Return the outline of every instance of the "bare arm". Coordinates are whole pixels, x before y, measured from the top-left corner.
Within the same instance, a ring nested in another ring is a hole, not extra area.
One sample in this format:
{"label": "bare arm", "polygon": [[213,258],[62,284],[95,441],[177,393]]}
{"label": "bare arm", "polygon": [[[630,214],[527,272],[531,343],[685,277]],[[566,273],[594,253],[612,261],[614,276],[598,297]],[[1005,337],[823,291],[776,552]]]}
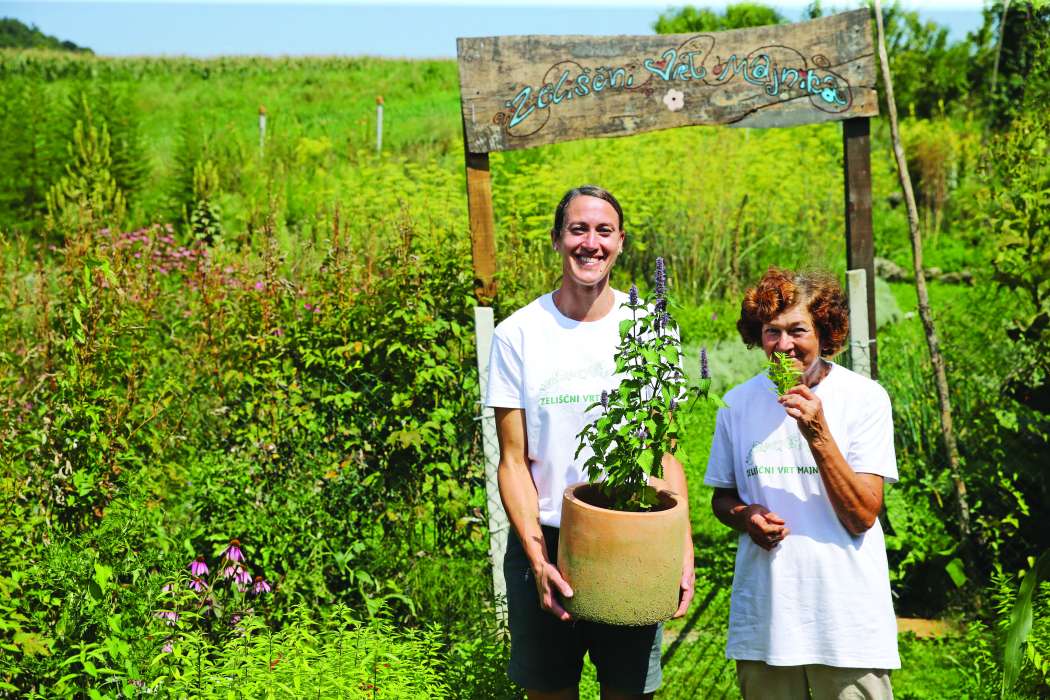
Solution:
{"label": "bare arm", "polygon": [[746,534],[759,546],[768,551],[773,548],[790,533],[785,521],[776,514],[760,504],[744,504],[735,488],[715,488],[711,503],[713,512],[722,523],[733,529]]}
{"label": "bare arm", "polygon": [[521,543],[529,560],[535,579],[541,606],[550,613],[563,620],[571,619],[569,613],[562,607],[555,594],[555,588],[564,596],[571,597],[572,591],[556,568],[556,563],[550,562],[539,518],[538,494],[531,475],[527,453],[527,436],[524,409],[494,408],[500,451],[500,460],[498,470],[498,482],[501,499],[511,524]]}
{"label": "bare arm", "polygon": [[847,462],[831,433],[822,409],[821,401],[807,386],[801,385],[792,389],[780,399],[788,414],[797,420],[800,431],[806,439],[816,462],[831,504],[839,520],[852,535],[861,535],[873,526],[883,505],[883,478],[879,475],[855,472]]}

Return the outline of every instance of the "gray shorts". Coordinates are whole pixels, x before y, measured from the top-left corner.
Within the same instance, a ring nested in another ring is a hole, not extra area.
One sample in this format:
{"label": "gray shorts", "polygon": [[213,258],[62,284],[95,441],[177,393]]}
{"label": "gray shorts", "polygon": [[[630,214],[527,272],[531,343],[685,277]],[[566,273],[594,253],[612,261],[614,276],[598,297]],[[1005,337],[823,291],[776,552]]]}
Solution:
{"label": "gray shorts", "polygon": [[[653,692],[660,686],[662,678],[661,661],[662,624],[639,627],[618,626],[580,620],[563,622],[541,609],[530,564],[518,539],[512,532],[508,538],[503,570],[506,578],[511,650],[508,674],[511,680],[527,689],[549,692],[577,686],[581,676],[584,654],[588,652],[601,684],[625,693],[639,694]],[[543,532],[551,562],[557,562],[558,529],[544,526]]]}
{"label": "gray shorts", "polygon": [[737,660],[738,683],[744,700],[893,700],[890,671],[885,669],[846,668],[815,664],[795,666],[773,666],[761,661]]}

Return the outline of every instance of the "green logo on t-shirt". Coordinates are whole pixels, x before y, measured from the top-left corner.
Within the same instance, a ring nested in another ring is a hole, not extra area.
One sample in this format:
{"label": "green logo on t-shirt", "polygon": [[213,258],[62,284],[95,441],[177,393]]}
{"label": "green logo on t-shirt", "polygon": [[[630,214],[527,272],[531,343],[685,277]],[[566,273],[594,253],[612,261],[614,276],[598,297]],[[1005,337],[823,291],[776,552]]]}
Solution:
{"label": "green logo on t-shirt", "polygon": [[[795,434],[784,437],[771,437],[760,442],[754,442],[748,452],[746,463],[745,473],[748,478],[752,478],[762,475],[810,475],[819,474],[818,468],[814,465],[800,465],[799,462],[809,461],[808,455],[803,452],[803,442],[800,435]],[[779,464],[758,463],[768,461],[782,462]],[[787,464],[793,460],[797,464]],[[785,456],[785,452],[792,453]]]}

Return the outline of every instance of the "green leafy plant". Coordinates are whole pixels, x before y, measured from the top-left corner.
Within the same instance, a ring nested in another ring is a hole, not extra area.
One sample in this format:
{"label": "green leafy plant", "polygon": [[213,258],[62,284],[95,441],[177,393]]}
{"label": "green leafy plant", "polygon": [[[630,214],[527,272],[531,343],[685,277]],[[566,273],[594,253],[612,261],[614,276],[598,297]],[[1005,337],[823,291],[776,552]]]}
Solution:
{"label": "green leafy plant", "polygon": [[1002,696],[1006,697],[1008,691],[1017,683],[1022,664],[1026,658],[1041,675],[1044,682],[1050,681],[1050,664],[1028,638],[1033,626],[1033,599],[1037,592],[1040,581],[1050,579],[1050,550],[1046,550],[1038,559],[1032,568],[1023,578],[1009,617],[1004,646],[1002,686]]}
{"label": "green leafy plant", "polygon": [[799,384],[802,374],[797,368],[794,362],[786,353],[774,352],[766,365],[768,376],[773,383],[778,396],[784,395],[793,387]]}
{"label": "green leafy plant", "polygon": [[657,258],[653,292],[650,300],[640,299],[636,286],[632,285],[626,306],[633,316],[620,322],[620,343],[615,356],[617,374],[625,375],[618,388],[610,393],[603,390],[600,400],[588,408],[602,407],[602,414],[579,433],[578,456],[587,445],[594,453],[585,463],[590,482],[598,484],[613,509],[625,511],[647,511],[658,505],[657,490],[648,483],[650,476],[660,478],[663,472],[663,455],[677,450],[678,430],[676,415],[683,399],[710,397],[710,377],[707,367],[706,351],[701,351],[701,378],[697,385],[686,389],[686,379],[681,367],[681,343],[677,325],[669,313],[664,263],[662,258]]}

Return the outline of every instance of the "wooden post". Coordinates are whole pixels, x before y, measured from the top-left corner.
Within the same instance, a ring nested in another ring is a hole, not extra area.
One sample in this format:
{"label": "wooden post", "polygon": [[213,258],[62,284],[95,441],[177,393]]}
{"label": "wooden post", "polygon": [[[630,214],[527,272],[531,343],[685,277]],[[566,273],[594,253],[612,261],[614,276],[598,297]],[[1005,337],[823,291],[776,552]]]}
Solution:
{"label": "wooden post", "polygon": [[[869,326],[868,319],[868,307],[866,302],[867,286],[867,272],[862,268],[847,270],[847,293],[850,300],[849,313],[850,332],[849,345],[849,354],[851,369],[867,377],[871,377],[870,353],[871,345],[868,333]],[[851,302],[857,299],[857,303]]]}
{"label": "wooden post", "polygon": [[381,153],[383,133],[383,123],[384,101],[382,96],[377,96],[376,99],[377,120],[376,125],[376,150],[377,154]]}
{"label": "wooden post", "polygon": [[[868,359],[871,377],[877,380],[877,350],[876,335],[874,253],[872,225],[871,167],[870,162],[870,121],[867,116],[843,120],[843,154],[847,260],[847,270],[865,270],[866,288]],[[851,295],[851,305],[861,300]]]}
{"label": "wooden post", "polygon": [[488,153],[473,153],[465,149],[467,194],[469,221],[472,244],[472,254],[475,282],[475,292],[480,305],[489,306],[495,298],[497,289],[495,278],[496,268],[496,253],[494,233],[494,219],[489,158]]}
{"label": "wooden post", "polygon": [[264,153],[265,145],[266,120],[267,116],[266,110],[264,106],[260,104],[258,113],[259,135],[259,144],[260,154]]}
{"label": "wooden post", "polygon": [[503,627],[507,625],[506,595],[506,583],[503,571],[503,563],[509,530],[508,520],[499,493],[497,474],[500,455],[493,410],[484,404],[488,386],[490,352],[494,328],[494,315],[492,307],[475,307],[476,348],[479,377],[480,401],[479,419],[481,423],[482,444],[485,464],[489,541],[489,549],[492,568],[493,590],[498,623]]}

